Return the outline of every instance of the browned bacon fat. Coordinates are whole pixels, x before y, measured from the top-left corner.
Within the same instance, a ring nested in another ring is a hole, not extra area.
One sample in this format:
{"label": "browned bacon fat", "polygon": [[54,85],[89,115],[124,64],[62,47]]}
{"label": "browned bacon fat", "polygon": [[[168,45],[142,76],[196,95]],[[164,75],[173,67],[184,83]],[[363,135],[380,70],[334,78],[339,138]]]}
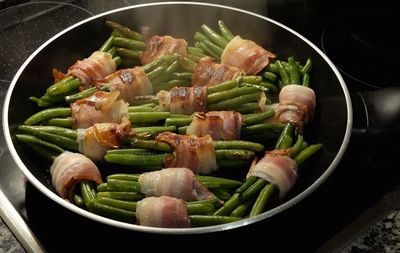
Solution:
{"label": "browned bacon fat", "polygon": [[192,76],[192,86],[211,86],[227,81],[236,79],[245,73],[244,71],[238,68],[224,64],[219,64],[215,63],[211,57],[202,57],[196,66],[196,67]]}
{"label": "browned bacon fat", "polygon": [[121,69],[107,76],[102,80],[95,85],[98,86],[106,85],[110,87],[111,91],[119,91],[120,93],[118,99],[123,99],[129,103],[133,96],[149,95],[153,94],[153,88],[152,84],[145,73],[142,68],[138,67],[133,67],[135,68]]}
{"label": "browned bacon fat", "polygon": [[81,85],[81,91],[91,87],[93,82],[96,80],[100,80],[106,76],[111,74],[116,71],[116,64],[108,53],[97,51],[95,51],[91,56],[83,60],[79,60],[73,65],[69,69],[67,75],[71,75],[76,77],[81,80],[82,84]]}
{"label": "browned bacon fat", "polygon": [[279,104],[276,111],[276,117],[280,123],[293,122],[298,129],[302,129],[303,123],[309,122],[313,117],[314,112],[316,104],[316,100],[314,91],[311,88],[300,85],[296,85],[287,85],[282,88],[279,95]]}
{"label": "browned bacon fat", "polygon": [[50,171],[52,178],[52,183],[58,195],[64,199],[68,199],[73,203],[74,192],[76,184],[84,180],[94,181],[97,185],[102,183],[101,175],[97,167],[90,159],[83,155],[79,153],[74,153],[66,151],[59,155],[54,161],[50,169]]}
{"label": "browned bacon fat", "polygon": [[192,134],[200,137],[210,135],[213,140],[235,140],[240,139],[240,135],[241,127],[243,123],[243,117],[240,113],[233,111],[213,111],[205,113],[196,113],[193,115],[193,119],[186,132],[188,134]]}
{"label": "browned bacon fat", "polygon": [[124,100],[117,100],[119,95],[119,91],[109,92],[98,91],[87,98],[76,101],[70,105],[72,110],[72,129],[87,128],[97,123],[111,122],[114,123],[120,123],[123,117],[128,117],[128,103],[125,103]]}
{"label": "browned bacon fat", "polygon": [[248,175],[251,176],[256,176],[262,178],[271,183],[277,186],[279,190],[279,196],[280,198],[284,197],[287,193],[294,185],[297,179],[297,165],[295,161],[289,157],[284,155],[280,155],[277,153],[272,152],[265,155],[256,165],[251,168]]}
{"label": "browned bacon fat", "polygon": [[188,216],[186,204],[184,200],[167,196],[162,196],[160,197],[148,197],[141,200],[137,202],[136,213],[136,217],[138,225],[154,227],[171,228],[190,228],[190,221]]}
{"label": "browned bacon fat", "polygon": [[209,199],[215,197],[208,189],[197,180],[194,174],[190,169],[184,168],[168,168],[158,171],[148,172],[141,174],[138,181],[140,185],[142,193],[147,197],[153,196],[157,197],[162,196],[168,196],[182,199],[186,201],[190,201],[199,200]]}
{"label": "browned bacon fat", "polygon": [[95,161],[98,161],[103,159],[106,152],[111,149],[119,148],[121,146],[123,139],[132,133],[131,122],[127,118],[123,118],[121,124],[113,123],[98,123],[89,128],[83,129],[78,129],[78,134],[77,141],[79,145],[79,151],[86,156]]}
{"label": "browned bacon fat", "polygon": [[161,90],[157,95],[159,99],[160,111],[168,111],[172,113],[189,115],[195,112],[202,112],[206,111],[206,105],[207,91],[205,87],[196,86],[198,87],[175,87],[168,91]]}
{"label": "browned bacon fat", "polygon": [[245,71],[247,75],[255,75],[265,68],[269,63],[269,58],[275,58],[276,56],[272,53],[266,50],[254,42],[250,40],[246,40],[241,38],[240,36],[236,36],[228,43],[223,52],[221,56],[221,63],[224,64],[236,67]]}
{"label": "browned bacon fat", "polygon": [[173,133],[168,132],[164,132],[157,135],[155,139],[159,141],[165,142],[172,146],[174,150],[174,156],[166,158],[164,163],[165,167],[185,167],[190,169],[196,174],[209,174],[214,171],[218,169],[214,147],[212,139],[209,135],[203,137],[199,137],[192,135],[180,135]]}
{"label": "browned bacon fat", "polygon": [[169,55],[178,54],[186,57],[187,51],[187,42],[183,39],[177,39],[172,37],[168,35],[164,36],[159,36],[155,35],[150,38],[147,42],[147,50],[141,54],[141,62],[143,65],[151,62],[157,58],[165,55]]}

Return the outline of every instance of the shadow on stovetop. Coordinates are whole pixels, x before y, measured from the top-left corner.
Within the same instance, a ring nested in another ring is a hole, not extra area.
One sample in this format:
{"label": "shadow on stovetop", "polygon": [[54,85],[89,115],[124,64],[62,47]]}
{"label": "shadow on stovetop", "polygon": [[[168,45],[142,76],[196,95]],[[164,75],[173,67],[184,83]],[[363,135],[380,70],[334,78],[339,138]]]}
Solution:
{"label": "shadow on stovetop", "polygon": [[[80,250],[103,251],[110,248],[114,251],[145,245],[151,248],[159,247],[163,243],[172,244],[187,243],[203,250],[231,247],[248,247],[259,244],[254,237],[262,237],[268,250],[278,249],[282,251],[288,251],[292,250],[310,252],[318,249],[380,200],[385,201],[384,195],[393,190],[398,181],[399,173],[393,164],[393,159],[397,149],[386,140],[375,140],[372,145],[368,145],[368,139],[353,137],[346,153],[340,165],[326,182],[310,196],[287,210],[260,222],[235,229],[207,234],[183,235],[167,235],[144,233],[117,228],[91,220],[70,211],[49,199],[41,193],[32,185],[28,183],[26,191],[26,209],[30,227],[40,241],[49,252]],[[381,217],[376,216],[362,222],[367,225]],[[282,240],[289,242],[282,244]]]}

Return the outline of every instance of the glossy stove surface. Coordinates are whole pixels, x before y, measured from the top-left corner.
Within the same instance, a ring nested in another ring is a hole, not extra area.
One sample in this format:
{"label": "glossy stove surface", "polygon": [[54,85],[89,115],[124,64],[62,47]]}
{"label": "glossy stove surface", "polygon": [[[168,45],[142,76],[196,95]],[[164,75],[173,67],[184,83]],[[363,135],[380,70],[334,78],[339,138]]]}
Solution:
{"label": "glossy stove surface", "polygon": [[[397,147],[395,137],[370,139],[353,136],[348,149],[340,165],[325,183],[315,192],[292,208],[263,222],[233,230],[209,234],[189,236],[146,234],[123,230],[94,222],[69,211],[50,200],[25,180],[13,161],[1,134],[0,139],[0,189],[9,200],[45,249],[52,252],[74,250],[76,246],[102,250],[107,247],[124,248],[138,244],[171,243],[188,242],[203,248],[212,247],[218,245],[245,246],[249,244],[249,239],[254,233],[262,234],[270,247],[311,251],[318,249],[368,209],[397,187],[399,175],[394,162],[395,154],[400,151]],[[338,1],[323,4],[318,1],[224,1],[212,1],[212,2],[242,8],[274,19],[294,29],[309,39],[324,51],[340,69],[351,92],[372,90],[393,85],[396,80],[396,61],[399,51],[393,49],[397,42],[384,31],[389,30],[395,16],[389,5],[370,6],[366,4],[343,7],[344,2]],[[3,99],[8,86],[19,67],[36,48],[56,33],[77,22],[93,15],[112,9],[151,1],[71,1],[62,3],[47,1],[1,1],[0,20],[0,84],[0,94]],[[281,243],[283,237],[288,239],[289,243]],[[370,30],[377,31],[378,39]],[[93,234],[97,240],[89,239]]]}

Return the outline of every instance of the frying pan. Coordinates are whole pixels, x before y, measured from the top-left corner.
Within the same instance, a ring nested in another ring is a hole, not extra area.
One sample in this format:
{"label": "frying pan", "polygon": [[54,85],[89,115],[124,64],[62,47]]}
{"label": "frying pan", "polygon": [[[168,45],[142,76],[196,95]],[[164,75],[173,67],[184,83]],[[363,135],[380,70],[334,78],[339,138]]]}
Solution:
{"label": "frying pan", "polygon": [[[164,2],[126,7],[101,14],[78,23],[59,33],[45,43],[30,56],[16,74],[9,88],[4,102],[3,123],[6,142],[13,158],[21,171],[37,189],[49,198],[69,210],[92,220],[120,228],[142,232],[165,234],[193,234],[225,231],[261,221],[282,212],[300,202],[318,188],[332,173],[344,154],[351,134],[353,115],[350,95],[340,74],[328,57],[304,37],[288,27],[273,20],[250,12],[225,6],[190,2]],[[257,216],[240,221],[221,225],[184,229],[175,229],[144,227],[108,219],[86,211],[60,198],[52,188],[49,170],[50,164],[45,163],[28,150],[22,147],[15,137],[18,126],[38,109],[29,102],[28,96],[40,96],[52,81],[51,70],[54,66],[61,70],[65,70],[78,59],[83,59],[99,48],[109,35],[110,31],[104,26],[107,19],[129,26],[137,30],[141,27],[148,27],[151,34],[166,35],[187,39],[188,43],[193,45],[193,36],[203,23],[213,27],[221,18],[234,33],[254,41],[275,53],[282,59],[292,56],[304,63],[309,56],[313,59],[312,87],[317,95],[317,106],[313,121],[306,126],[304,135],[308,143],[323,143],[324,149],[311,159],[304,170],[300,171],[299,180],[286,198],[271,209]]]}

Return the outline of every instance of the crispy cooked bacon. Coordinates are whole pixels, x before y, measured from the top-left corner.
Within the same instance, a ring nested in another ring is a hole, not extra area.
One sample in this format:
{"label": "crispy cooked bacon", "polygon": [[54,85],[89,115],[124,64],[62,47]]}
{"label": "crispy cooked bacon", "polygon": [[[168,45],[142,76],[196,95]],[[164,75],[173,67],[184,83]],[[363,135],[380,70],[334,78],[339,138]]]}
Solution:
{"label": "crispy cooked bacon", "polygon": [[162,196],[168,196],[182,199],[186,201],[203,200],[212,198],[216,197],[207,188],[196,179],[194,174],[192,170],[185,168],[167,168],[159,171],[148,172],[141,174],[138,181],[140,185],[142,193],[147,197],[153,196],[157,197]]}
{"label": "crispy cooked bacon", "polygon": [[154,227],[171,228],[188,228],[191,226],[190,221],[188,216],[186,204],[184,200],[167,196],[163,196],[159,197],[147,197],[137,202],[136,213],[136,217],[138,225]]}
{"label": "crispy cooked bacon", "polygon": [[158,58],[165,55],[169,55],[178,54],[186,57],[187,52],[187,48],[188,44],[184,39],[177,39],[172,37],[168,35],[162,36],[154,35],[146,42],[147,46],[147,50],[141,54],[141,61],[142,65],[149,63]]}
{"label": "crispy cooked bacon", "polygon": [[240,133],[242,124],[244,120],[242,114],[234,111],[213,111],[205,113],[196,113],[193,115],[193,119],[186,132],[187,134],[191,134],[195,135],[199,137],[210,135],[213,140],[235,140],[240,139]]}
{"label": "crispy cooked bacon", "polygon": [[314,91],[311,88],[300,85],[296,85],[287,85],[282,88],[279,95],[279,104],[277,108],[275,118],[281,123],[293,122],[296,125],[297,129],[302,129],[304,123],[306,123],[312,120],[314,112],[316,105],[316,100]]}
{"label": "crispy cooked bacon", "polygon": [[236,79],[244,74],[244,71],[238,68],[224,64],[215,63],[211,57],[202,57],[196,66],[196,67],[192,76],[192,86],[211,86],[227,81]]}
{"label": "crispy cooked bacon", "polygon": [[116,64],[108,53],[97,51],[95,51],[91,56],[82,60],[79,60],[73,65],[68,69],[67,75],[72,75],[80,79],[82,83],[80,89],[83,90],[90,88],[95,80],[100,80],[106,76],[111,74],[116,71]]}
{"label": "crispy cooked bacon", "polygon": [[254,42],[250,40],[246,40],[241,38],[240,36],[236,36],[228,43],[223,52],[221,56],[221,63],[224,64],[236,67],[245,71],[247,75],[255,75],[265,68],[269,63],[269,58],[275,58],[276,56],[272,53],[266,50]]}
{"label": "crispy cooked bacon", "polygon": [[58,195],[64,199],[68,199],[73,202],[76,184],[84,180],[92,181],[98,184],[102,183],[101,175],[96,165],[88,158],[82,154],[65,151],[56,158],[51,166],[50,171],[52,178],[52,183]]}
{"label": "crispy cooked bacon", "polygon": [[155,140],[165,142],[172,146],[174,150],[174,157],[167,157],[164,162],[165,167],[185,167],[190,169],[196,174],[209,174],[214,171],[218,169],[214,147],[214,145],[211,136],[198,137],[194,135],[180,135],[173,133],[167,132],[163,132],[156,136]]}
{"label": "crispy cooked bacon", "polygon": [[271,183],[277,186],[279,190],[279,197],[283,198],[292,187],[295,183],[297,179],[297,165],[295,161],[289,157],[285,155],[279,155],[279,151],[278,153],[271,152],[266,154],[256,165],[252,167],[247,176],[256,176],[262,178]]}
{"label": "crispy cooked bacon", "polygon": [[96,123],[103,123],[107,122],[116,123],[120,123],[123,117],[128,117],[128,103],[125,103],[124,100],[117,100],[119,95],[119,91],[109,92],[98,91],[87,98],[76,101],[70,105],[72,112],[72,129],[84,128],[88,128]]}
{"label": "crispy cooked bacon", "polygon": [[163,111],[168,111],[172,113],[189,115],[195,112],[202,112],[206,111],[206,105],[207,91],[205,87],[196,86],[198,87],[175,87],[169,91],[162,91],[158,92],[157,96],[159,100],[160,110]]}
{"label": "crispy cooked bacon", "polygon": [[110,87],[111,91],[119,91],[120,93],[118,99],[123,99],[129,103],[133,96],[150,95],[153,93],[153,88],[152,84],[145,73],[141,67],[133,67],[135,68],[121,69],[107,76],[103,80],[96,82],[96,86],[101,86],[106,85]]}
{"label": "crispy cooked bacon", "polygon": [[93,160],[98,161],[102,160],[106,152],[111,149],[119,148],[121,145],[124,138],[132,134],[131,123],[127,118],[123,118],[121,124],[113,123],[98,123],[89,128],[83,129],[78,129],[78,134],[77,141],[79,145],[79,151],[86,156]]}

